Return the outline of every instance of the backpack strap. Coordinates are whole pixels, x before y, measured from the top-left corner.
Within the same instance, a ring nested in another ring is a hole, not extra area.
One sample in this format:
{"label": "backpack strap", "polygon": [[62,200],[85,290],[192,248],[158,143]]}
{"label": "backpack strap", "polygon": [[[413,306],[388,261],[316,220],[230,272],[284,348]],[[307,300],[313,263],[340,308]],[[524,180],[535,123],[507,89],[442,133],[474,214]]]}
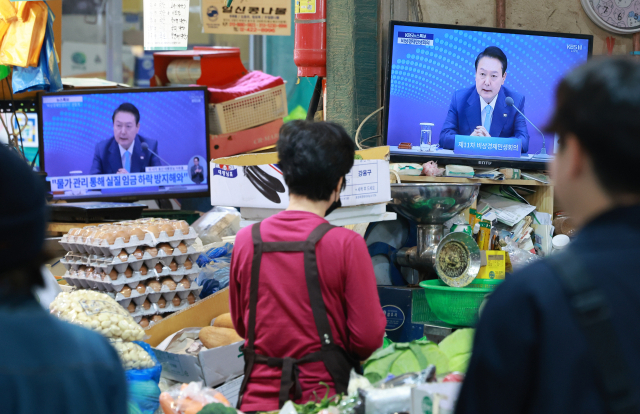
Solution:
{"label": "backpack strap", "polygon": [[632,391],[633,387],[630,374],[622,352],[621,342],[614,328],[611,308],[607,297],[595,284],[590,273],[582,262],[582,258],[574,254],[570,249],[561,254],[551,257],[545,261],[555,272],[559,277],[563,285],[575,318],[586,338],[589,349],[598,369],[608,412],[614,414],[640,414],[640,407]]}

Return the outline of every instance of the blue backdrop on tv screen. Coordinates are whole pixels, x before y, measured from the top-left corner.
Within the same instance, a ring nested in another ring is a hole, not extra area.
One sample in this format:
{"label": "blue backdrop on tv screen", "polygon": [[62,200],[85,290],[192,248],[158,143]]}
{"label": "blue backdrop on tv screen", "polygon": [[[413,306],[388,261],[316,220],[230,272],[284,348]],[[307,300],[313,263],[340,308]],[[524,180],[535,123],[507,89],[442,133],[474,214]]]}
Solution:
{"label": "blue backdrop on tv screen", "polygon": [[[454,91],[475,86],[475,59],[487,46],[496,46],[502,49],[508,60],[505,86],[525,96],[525,115],[542,130],[551,113],[556,86],[564,74],[588,58],[588,39],[579,39],[434,28],[407,26],[395,26],[391,71],[390,94],[387,141],[388,145],[395,146],[402,142],[410,142],[414,145],[419,145],[420,123],[433,123],[432,144],[437,143]],[[540,150],[542,142],[540,134],[528,124],[530,138],[529,153],[535,153]],[[415,33],[415,39],[422,39],[422,44],[400,44],[398,38],[398,32]],[[548,150],[552,147],[553,136],[546,134]]]}
{"label": "blue backdrop on tv screen", "polygon": [[49,176],[68,176],[70,171],[81,171],[85,174],[89,174],[97,142],[113,137],[113,112],[121,103],[128,102],[136,106],[140,113],[140,126],[139,135],[158,141],[158,154],[171,165],[187,165],[192,157],[197,155],[206,160],[207,150],[206,111],[204,101],[204,90],[176,91],[64,95],[71,100],[81,97],[81,102],[75,102],[52,104],[43,103],[42,115],[45,170]]}

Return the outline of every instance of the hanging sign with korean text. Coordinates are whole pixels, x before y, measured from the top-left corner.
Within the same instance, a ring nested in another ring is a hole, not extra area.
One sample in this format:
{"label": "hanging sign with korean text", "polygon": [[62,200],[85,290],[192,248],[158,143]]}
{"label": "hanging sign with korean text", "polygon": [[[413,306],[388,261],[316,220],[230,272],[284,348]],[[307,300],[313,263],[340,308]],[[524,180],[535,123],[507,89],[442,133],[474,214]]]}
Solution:
{"label": "hanging sign with korean text", "polygon": [[226,0],[202,0],[202,20],[205,33],[222,34],[243,34],[291,36],[291,0],[234,0],[231,6],[226,6]]}

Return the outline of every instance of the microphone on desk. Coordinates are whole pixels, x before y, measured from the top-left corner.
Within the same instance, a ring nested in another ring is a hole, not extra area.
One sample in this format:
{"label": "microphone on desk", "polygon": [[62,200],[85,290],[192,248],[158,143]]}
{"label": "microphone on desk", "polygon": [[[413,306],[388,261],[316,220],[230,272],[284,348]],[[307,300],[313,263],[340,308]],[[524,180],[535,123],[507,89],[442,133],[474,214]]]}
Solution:
{"label": "microphone on desk", "polygon": [[531,121],[514,105],[514,101],[512,97],[506,97],[505,101],[506,105],[512,107],[519,113],[541,134],[543,139],[542,143],[542,147],[539,154],[534,155],[533,158],[541,159],[545,159],[549,160],[554,158],[546,153],[545,137],[543,133],[537,128],[535,124]]}
{"label": "microphone on desk", "polygon": [[154,155],[158,157],[161,161],[165,162],[165,164],[170,165],[168,162],[161,157],[155,152],[150,149],[148,144],[145,142],[144,141],[141,145],[141,147],[143,150],[147,150],[153,154]]}

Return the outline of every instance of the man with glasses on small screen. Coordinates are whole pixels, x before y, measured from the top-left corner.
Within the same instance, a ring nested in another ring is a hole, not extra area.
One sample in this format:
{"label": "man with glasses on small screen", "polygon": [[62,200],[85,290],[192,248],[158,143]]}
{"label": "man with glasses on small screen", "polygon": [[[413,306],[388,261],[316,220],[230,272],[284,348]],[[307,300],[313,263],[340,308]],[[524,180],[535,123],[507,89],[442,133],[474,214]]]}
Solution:
{"label": "man with glasses on small screen", "polygon": [[[123,103],[115,110],[112,118],[113,124],[113,136],[96,144],[93,163],[89,174],[121,174],[145,172],[147,166],[160,166],[162,161],[152,153],[158,153],[158,144],[156,140],[142,137],[138,134],[140,127],[140,112],[132,103]],[[141,148],[143,143],[149,146],[145,149]]]}
{"label": "man with glasses on small screen", "polygon": [[524,96],[503,86],[507,76],[507,57],[501,49],[495,46],[489,46],[476,57],[475,64],[476,73],[474,86],[456,91],[453,95],[449,109],[440,134],[439,145],[445,149],[453,150],[455,145],[455,135],[462,135],[488,137],[519,138],[522,142],[521,153],[528,153],[529,138],[526,121],[515,109],[507,106],[505,99],[510,96],[514,102],[514,106],[524,113]]}

